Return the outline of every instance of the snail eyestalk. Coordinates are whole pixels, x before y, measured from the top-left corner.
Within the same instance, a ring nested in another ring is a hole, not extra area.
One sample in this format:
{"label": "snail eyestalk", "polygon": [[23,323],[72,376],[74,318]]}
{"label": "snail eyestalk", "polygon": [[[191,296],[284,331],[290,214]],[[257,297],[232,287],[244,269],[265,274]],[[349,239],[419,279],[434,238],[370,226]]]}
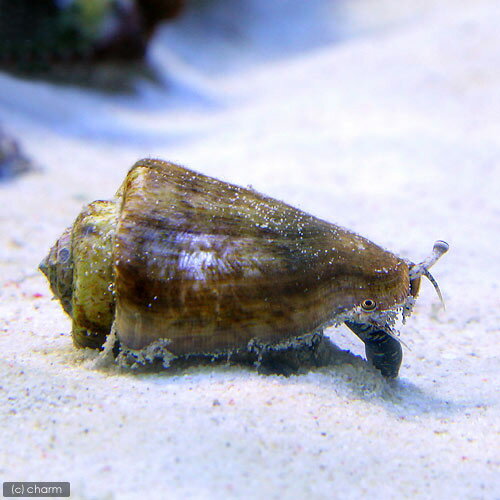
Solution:
{"label": "snail eyestalk", "polygon": [[438,239],[434,244],[432,253],[421,263],[412,265],[409,272],[410,282],[422,276],[427,277],[434,287],[444,309],[445,307],[443,297],[437,282],[436,281],[429,271],[429,268],[433,266],[437,261],[443,255],[448,251],[449,247],[448,243]]}

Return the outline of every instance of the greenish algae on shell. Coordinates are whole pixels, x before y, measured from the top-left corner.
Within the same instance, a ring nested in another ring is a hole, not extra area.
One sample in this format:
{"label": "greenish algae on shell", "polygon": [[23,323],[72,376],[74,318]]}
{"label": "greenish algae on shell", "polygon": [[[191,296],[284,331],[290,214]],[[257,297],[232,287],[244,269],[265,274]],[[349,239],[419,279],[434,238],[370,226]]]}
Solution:
{"label": "greenish algae on shell", "polygon": [[64,309],[73,319],[72,337],[76,346],[83,347],[101,347],[110,331],[114,314],[112,244],[116,223],[118,206],[116,202],[104,201],[97,201],[90,204],[80,213],[72,227],[67,229],[51,250],[39,267],[48,277],[53,293],[59,298]]}
{"label": "greenish algae on shell", "polygon": [[[254,342],[272,344],[320,331],[326,326],[347,321],[387,328],[397,310],[412,304],[420,279],[409,282],[409,263],[360,236],[260,193],[220,181],[161,160],[141,160],[131,169],[113,201],[91,203],[81,214],[41,264],[55,294],[73,320],[73,336],[76,346],[100,347],[113,327],[122,349],[140,350],[159,342],[167,345],[169,355],[176,356],[225,352],[246,347]],[[365,311],[361,305],[367,299],[375,302],[375,310]]]}

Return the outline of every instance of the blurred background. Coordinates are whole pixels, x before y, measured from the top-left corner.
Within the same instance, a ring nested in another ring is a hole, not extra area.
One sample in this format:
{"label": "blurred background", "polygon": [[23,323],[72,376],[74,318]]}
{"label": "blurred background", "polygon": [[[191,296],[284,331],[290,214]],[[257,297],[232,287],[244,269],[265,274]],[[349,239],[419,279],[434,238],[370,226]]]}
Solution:
{"label": "blurred background", "polygon": [[[345,128],[357,128],[375,103],[364,103],[359,114],[342,115],[346,102],[371,97],[375,100],[409,98],[412,91],[419,90],[412,97],[422,101],[429,100],[427,88],[408,88],[419,64],[438,64],[440,45],[451,43],[445,32],[416,55],[410,41],[407,48],[393,46],[391,60],[369,53],[373,44],[417,25],[424,26],[437,16],[449,17],[449,10],[468,5],[465,1],[324,0],[271,2],[252,0],[53,0],[45,2],[0,0],[0,119],[3,127],[20,136],[19,130],[34,127],[49,128],[55,133],[95,143],[111,142],[123,150],[132,147],[146,155],[169,151],[171,156],[183,144],[196,145],[208,137],[222,149],[236,150],[236,156],[267,154],[266,143],[279,135],[302,134],[301,141],[314,149],[316,141],[330,140],[330,149],[337,147]],[[305,119],[303,130],[296,130],[288,120],[299,115]],[[386,79],[382,88],[369,87],[367,79]],[[53,160],[35,152],[41,163],[53,164]],[[466,38],[473,27],[466,24],[461,27]],[[34,141],[25,136],[24,142],[28,149]],[[436,60],[422,61],[422,56],[432,57],[434,51]],[[335,49],[335,62],[327,53]],[[392,103],[387,111],[392,113],[397,104]],[[435,85],[441,83],[435,71]],[[383,77],[376,74],[382,70],[387,74]],[[230,169],[238,169],[236,160]]]}

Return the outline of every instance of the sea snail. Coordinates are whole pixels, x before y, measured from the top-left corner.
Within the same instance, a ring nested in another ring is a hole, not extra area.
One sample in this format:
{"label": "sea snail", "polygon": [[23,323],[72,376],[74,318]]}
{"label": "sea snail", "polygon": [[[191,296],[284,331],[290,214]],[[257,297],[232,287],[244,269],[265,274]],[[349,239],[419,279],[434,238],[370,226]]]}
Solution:
{"label": "sea snail", "polygon": [[246,188],[239,187],[160,160],[144,159],[134,165],[112,201],[94,201],[85,207],[72,225],[62,235],[39,266],[50,282],[51,289],[73,321],[72,334],[75,346],[101,348],[111,332],[116,340],[115,352],[140,354],[146,352],[172,359],[200,354],[215,355],[259,345],[277,346],[309,334],[321,335],[324,328],[344,322],[365,344],[367,359],[388,378],[397,377],[402,359],[402,349],[393,325],[399,311],[404,317],[410,315],[422,276],[427,276],[441,294],[428,270],[449,247],[444,241],[437,241],[430,257],[418,265],[402,259],[354,233],[310,215],[289,205]]}

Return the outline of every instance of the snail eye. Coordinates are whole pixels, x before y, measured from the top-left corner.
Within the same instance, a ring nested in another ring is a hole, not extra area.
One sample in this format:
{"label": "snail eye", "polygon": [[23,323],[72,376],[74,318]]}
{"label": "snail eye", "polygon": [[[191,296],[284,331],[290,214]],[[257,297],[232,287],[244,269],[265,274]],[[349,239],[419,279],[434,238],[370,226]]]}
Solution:
{"label": "snail eye", "polygon": [[365,311],[373,311],[376,307],[376,303],[374,300],[370,299],[365,299],[361,304],[362,309]]}

